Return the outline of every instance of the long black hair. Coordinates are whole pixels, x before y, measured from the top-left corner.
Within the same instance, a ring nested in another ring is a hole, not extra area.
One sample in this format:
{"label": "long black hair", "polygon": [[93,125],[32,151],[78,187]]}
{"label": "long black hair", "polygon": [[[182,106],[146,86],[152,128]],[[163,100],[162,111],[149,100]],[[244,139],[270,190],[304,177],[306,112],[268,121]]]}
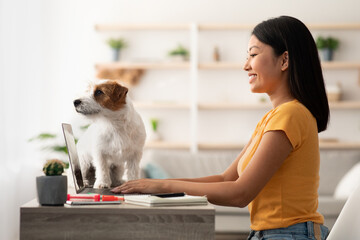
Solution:
{"label": "long black hair", "polygon": [[308,108],[317,121],[318,132],[324,131],[327,127],[330,113],[319,56],[315,42],[308,28],[302,22],[295,18],[287,16],[282,16],[277,18],[273,18],[262,22],[253,29],[252,34],[260,41],[265,44],[269,45],[273,48],[276,55],[279,56],[288,50],[289,58],[289,76],[288,83],[292,96]]}

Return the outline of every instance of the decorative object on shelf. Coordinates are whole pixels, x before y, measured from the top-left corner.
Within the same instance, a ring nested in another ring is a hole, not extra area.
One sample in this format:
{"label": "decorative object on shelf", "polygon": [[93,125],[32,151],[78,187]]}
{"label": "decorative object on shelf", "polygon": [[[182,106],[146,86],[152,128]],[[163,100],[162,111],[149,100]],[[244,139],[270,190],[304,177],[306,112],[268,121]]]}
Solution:
{"label": "decorative object on shelf", "polygon": [[159,120],[155,118],[151,118],[150,121],[151,125],[151,129],[152,131],[149,137],[149,140],[152,141],[159,141],[161,140],[161,136],[159,132],[158,133],[158,128]]}
{"label": "decorative object on shelf", "polygon": [[97,78],[102,79],[119,80],[129,86],[134,86],[138,84],[145,70],[141,69],[126,69],[124,68],[120,69],[100,68],[99,67],[97,74]]}
{"label": "decorative object on shelf", "polygon": [[321,54],[320,56],[323,61],[332,61],[333,59],[333,52],[338,48],[339,44],[339,40],[335,38],[331,37],[323,38],[325,37],[319,36],[316,40],[316,45],[318,49],[319,49]]}
{"label": "decorative object on shelf", "polygon": [[213,59],[215,62],[219,62],[220,60],[220,54],[218,46],[215,46],[213,52]]}
{"label": "decorative object on shelf", "polygon": [[328,99],[328,101],[333,102],[339,101],[340,100],[342,91],[340,83],[338,83],[334,85],[327,85],[326,88],[327,95]]}
{"label": "decorative object on shelf", "polygon": [[64,167],[65,167],[63,162],[57,159],[53,159],[47,161],[42,169],[46,176],[38,176],[36,179],[36,183],[38,200],[39,204],[43,205],[56,206],[63,206],[67,199],[67,176],[61,175],[64,171]]}
{"label": "decorative object on shelf", "polygon": [[113,51],[113,61],[119,61],[120,59],[120,53],[121,49],[124,49],[128,45],[126,41],[125,40],[121,38],[115,39],[112,38],[107,41],[107,42],[112,49]]}
{"label": "decorative object on shelf", "polygon": [[187,61],[189,58],[189,51],[184,47],[180,44],[176,48],[170,51],[169,51],[168,55],[170,56],[172,60],[179,61]]}

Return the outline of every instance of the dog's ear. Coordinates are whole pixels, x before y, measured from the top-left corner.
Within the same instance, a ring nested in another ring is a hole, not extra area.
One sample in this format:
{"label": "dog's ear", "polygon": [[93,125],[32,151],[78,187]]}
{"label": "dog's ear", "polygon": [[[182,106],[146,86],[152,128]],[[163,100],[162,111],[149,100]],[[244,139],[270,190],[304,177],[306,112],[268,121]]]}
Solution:
{"label": "dog's ear", "polygon": [[113,98],[114,102],[117,102],[126,103],[126,96],[128,92],[128,88],[127,88],[116,83],[114,86],[113,93]]}

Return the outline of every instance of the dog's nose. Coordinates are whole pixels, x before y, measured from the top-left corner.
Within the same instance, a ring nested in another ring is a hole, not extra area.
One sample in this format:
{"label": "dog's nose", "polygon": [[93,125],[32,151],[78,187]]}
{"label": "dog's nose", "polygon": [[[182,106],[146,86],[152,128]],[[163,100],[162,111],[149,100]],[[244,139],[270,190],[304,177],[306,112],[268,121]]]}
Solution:
{"label": "dog's nose", "polygon": [[75,101],[74,99],[74,103],[73,101],[75,107],[76,107],[81,104],[81,100],[77,99]]}

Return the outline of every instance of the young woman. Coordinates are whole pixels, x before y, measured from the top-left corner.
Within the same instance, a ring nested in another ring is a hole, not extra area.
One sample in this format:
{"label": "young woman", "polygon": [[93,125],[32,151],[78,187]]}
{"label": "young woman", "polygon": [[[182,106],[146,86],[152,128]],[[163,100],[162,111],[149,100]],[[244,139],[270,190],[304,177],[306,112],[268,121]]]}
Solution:
{"label": "young woman", "polygon": [[248,206],[251,220],[251,232],[248,239],[296,239],[325,239],[328,233],[328,229],[322,225],[324,220],[322,215],[317,212],[318,204],[319,169],[320,159],[319,155],[318,132],[324,131],[327,127],[329,116],[329,109],[321,67],[316,46],[313,37],[305,25],[300,21],[292,17],[284,16],[262,22],[254,28],[248,46],[248,57],[243,69],[248,72],[250,88],[253,93],[267,93],[273,106],[272,110],[265,115],[258,124],[250,140],[236,159],[222,174],[194,179],[169,179],[165,180],[149,179],[142,179],[128,182],[113,189],[114,192],[128,193],[137,192],[149,193],[172,192],[185,192],[191,195],[206,195],[211,203],[220,205],[242,207]]}

